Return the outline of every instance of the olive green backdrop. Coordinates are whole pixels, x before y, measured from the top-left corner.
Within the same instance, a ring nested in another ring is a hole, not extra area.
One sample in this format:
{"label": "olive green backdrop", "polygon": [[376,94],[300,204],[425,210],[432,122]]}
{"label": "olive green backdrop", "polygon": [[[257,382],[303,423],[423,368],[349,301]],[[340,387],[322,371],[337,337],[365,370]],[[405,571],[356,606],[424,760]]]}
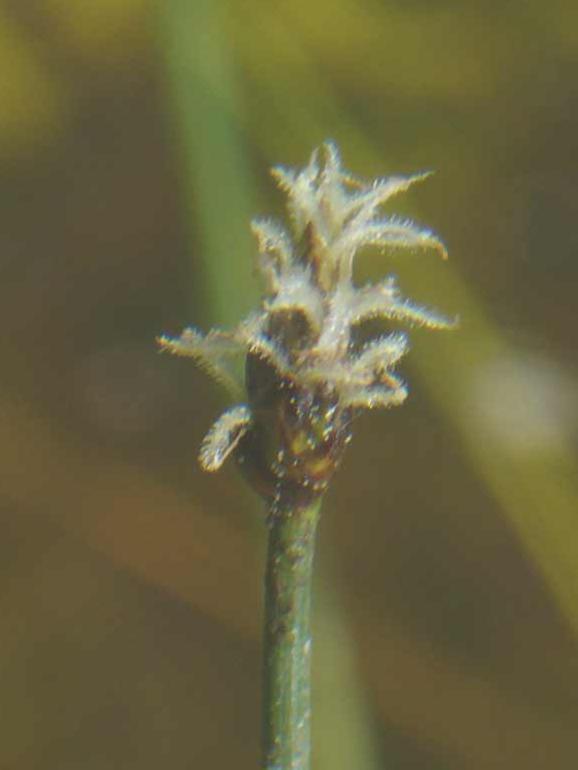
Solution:
{"label": "olive green backdrop", "polygon": [[252,770],[258,766],[260,576],[264,557],[261,511],[231,467],[218,476],[203,475],[194,461],[199,442],[227,397],[188,362],[156,354],[154,335],[179,332],[184,325],[234,324],[255,301],[249,217],[282,214],[282,201],[266,171],[274,162],[299,166],[326,137],[338,142],[347,168],[364,177],[435,169],[436,175],[392,204],[392,210],[428,224],[446,240],[450,262],[427,253],[363,256],[359,281],[394,271],[413,300],[460,317],[459,332],[413,332],[413,351],[402,367],[412,387],[404,408],[364,416],[325,505],[320,535],[319,591],[317,604],[315,770],[572,770],[578,754],[578,365],[576,329],[578,320],[578,9],[571,1],[444,0],[164,0],[1,0],[0,5],[0,306],[2,354],[0,408],[0,767],[10,770],[145,770],[198,768]]}

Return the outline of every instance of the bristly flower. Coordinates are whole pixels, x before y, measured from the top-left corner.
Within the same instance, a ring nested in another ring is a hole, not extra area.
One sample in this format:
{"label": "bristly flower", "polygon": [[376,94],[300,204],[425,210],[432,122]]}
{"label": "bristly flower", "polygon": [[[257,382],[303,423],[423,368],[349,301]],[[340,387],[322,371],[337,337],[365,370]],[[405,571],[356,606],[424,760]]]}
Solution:
{"label": "bristly flower", "polygon": [[[429,174],[389,177],[364,184],[343,170],[336,146],[329,142],[312,154],[309,164],[300,171],[277,167],[272,172],[280,187],[287,195],[292,234],[273,222],[257,220],[252,225],[259,247],[259,269],[266,286],[261,308],[230,332],[212,331],[205,335],[193,329],[185,329],[179,338],[159,337],[161,349],[192,358],[236,392],[246,391],[248,402],[224,412],[201,444],[200,463],[205,470],[216,471],[232,452],[251,481],[275,511],[307,504],[324,491],[350,439],[350,424],[357,410],[398,405],[407,397],[406,386],[393,369],[408,347],[406,334],[393,330],[361,343],[361,325],[371,319],[415,323],[432,328],[450,328],[454,323],[401,297],[392,276],[374,285],[354,286],[353,277],[354,259],[360,248],[432,248],[446,258],[446,248],[433,232],[394,216],[379,216],[379,207]],[[232,359],[241,354],[245,359],[245,389],[235,372]]]}

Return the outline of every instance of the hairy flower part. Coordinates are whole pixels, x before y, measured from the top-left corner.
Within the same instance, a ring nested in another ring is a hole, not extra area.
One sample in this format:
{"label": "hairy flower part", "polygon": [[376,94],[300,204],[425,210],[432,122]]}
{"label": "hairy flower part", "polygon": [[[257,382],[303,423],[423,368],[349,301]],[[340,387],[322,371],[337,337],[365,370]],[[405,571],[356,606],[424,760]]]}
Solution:
{"label": "hairy flower part", "polygon": [[[179,338],[159,337],[160,348],[177,355],[189,356],[234,392],[246,391],[247,403],[228,409],[211,429],[202,444],[200,463],[205,470],[216,471],[233,452],[252,483],[275,508],[307,504],[325,489],[350,439],[351,420],[359,410],[400,405],[408,394],[405,385],[393,369],[409,347],[406,334],[392,330],[359,344],[360,328],[365,321],[405,322],[435,329],[453,327],[451,321],[402,297],[392,276],[374,285],[354,286],[353,275],[355,258],[360,249],[370,246],[383,250],[430,248],[447,258],[444,244],[431,231],[399,217],[381,215],[381,208],[390,198],[427,177],[428,173],[390,177],[364,184],[343,170],[335,144],[328,142],[313,153],[308,165],[300,170],[276,168],[272,172],[280,188],[287,194],[291,234],[275,222],[256,220],[251,224],[259,249],[258,267],[265,285],[261,308],[229,332],[211,330],[206,336],[194,329],[185,329]],[[245,383],[240,380],[233,361],[240,356],[245,360]]]}

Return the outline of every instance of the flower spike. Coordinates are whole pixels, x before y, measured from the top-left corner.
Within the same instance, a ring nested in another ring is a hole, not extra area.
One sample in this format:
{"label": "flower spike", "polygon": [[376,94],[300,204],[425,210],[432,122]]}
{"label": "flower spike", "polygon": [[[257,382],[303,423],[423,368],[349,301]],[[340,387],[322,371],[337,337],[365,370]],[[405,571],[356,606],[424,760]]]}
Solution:
{"label": "flower spike", "polygon": [[277,510],[309,505],[326,487],[350,439],[352,419],[359,410],[398,405],[407,397],[407,388],[393,369],[409,348],[406,335],[392,329],[360,344],[358,331],[364,320],[380,319],[387,327],[391,321],[421,325],[433,329],[449,329],[456,324],[437,313],[414,304],[400,295],[392,276],[374,285],[355,287],[352,276],[355,257],[360,249],[371,245],[383,251],[429,249],[447,258],[446,247],[432,231],[399,217],[380,215],[380,208],[396,195],[428,177],[430,172],[383,178],[367,183],[344,171],[336,145],[327,141],[302,169],[274,168],[272,173],[280,189],[286,194],[291,233],[269,220],[255,220],[252,224],[259,252],[258,268],[265,284],[262,308],[230,332],[212,331],[205,335],[187,328],[179,338],[159,337],[160,349],[195,359],[204,369],[233,389],[240,390],[231,361],[240,354],[245,357],[245,382],[246,402],[225,412],[209,432],[201,447],[200,462],[204,470],[216,471],[230,454],[235,456],[253,485]]}

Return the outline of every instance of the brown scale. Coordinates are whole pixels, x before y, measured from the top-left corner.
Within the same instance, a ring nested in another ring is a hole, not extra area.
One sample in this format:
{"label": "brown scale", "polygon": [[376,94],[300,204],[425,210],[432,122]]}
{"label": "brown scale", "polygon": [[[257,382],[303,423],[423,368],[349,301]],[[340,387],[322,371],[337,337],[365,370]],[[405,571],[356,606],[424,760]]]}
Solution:
{"label": "brown scale", "polygon": [[281,377],[269,363],[258,356],[249,354],[246,361],[246,383],[253,419],[251,427],[240,443],[237,454],[237,460],[246,477],[257,492],[270,502],[273,512],[309,506],[326,488],[341,460],[344,451],[351,438],[351,410],[340,406],[335,394],[325,388],[312,389],[303,386],[290,377]]}

